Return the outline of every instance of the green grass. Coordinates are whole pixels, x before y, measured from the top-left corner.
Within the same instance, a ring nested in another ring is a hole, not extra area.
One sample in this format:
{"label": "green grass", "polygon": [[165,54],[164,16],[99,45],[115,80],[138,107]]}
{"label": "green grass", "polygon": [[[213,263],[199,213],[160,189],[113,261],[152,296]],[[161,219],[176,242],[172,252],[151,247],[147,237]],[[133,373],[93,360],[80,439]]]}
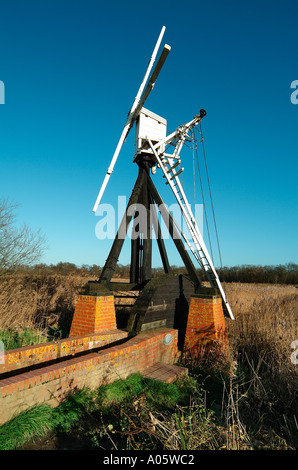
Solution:
{"label": "green grass", "polygon": [[52,430],[56,433],[63,432],[68,432],[80,419],[85,411],[91,407],[92,393],[86,388],[67,397],[63,403],[58,408],[53,408],[48,405],[41,405],[28,409],[0,427],[0,450],[10,450],[19,449],[32,440],[37,439],[46,435]]}
{"label": "green grass", "polygon": [[51,407],[46,405],[43,405],[23,412],[13,419],[1,426],[0,431],[0,450],[13,450],[21,447],[29,441],[34,438],[42,437],[54,428],[53,411]]}
{"label": "green grass", "polygon": [[149,379],[146,379],[137,373],[132,375],[125,380],[119,380],[108,385],[100,387],[98,390],[98,399],[103,407],[110,407],[111,405],[120,404],[126,402],[130,402],[133,398],[142,394],[146,394],[146,399],[149,405],[157,409],[172,408],[177,404],[187,402],[191,390],[193,386],[191,379],[188,379],[169,384]]}
{"label": "green grass", "polygon": [[41,331],[34,329],[25,328],[25,329],[19,332],[14,330],[0,330],[0,341],[2,341],[4,345],[5,350],[15,349],[18,348],[35,344],[45,342],[47,341],[47,337]]}

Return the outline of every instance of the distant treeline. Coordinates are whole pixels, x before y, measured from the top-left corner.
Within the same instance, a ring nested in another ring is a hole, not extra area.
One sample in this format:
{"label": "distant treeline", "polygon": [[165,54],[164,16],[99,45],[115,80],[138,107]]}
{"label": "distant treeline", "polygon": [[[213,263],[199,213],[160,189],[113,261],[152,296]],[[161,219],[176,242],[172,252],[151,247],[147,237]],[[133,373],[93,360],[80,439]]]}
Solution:
{"label": "distant treeline", "polygon": [[[221,281],[228,282],[259,283],[282,284],[298,284],[298,264],[290,263],[283,265],[271,265],[265,266],[249,265],[245,265],[229,267],[216,268]],[[65,262],[60,262],[55,265],[38,264],[31,267],[18,268],[21,271],[29,273],[49,275],[53,274],[68,275],[73,274],[91,276],[97,278],[100,276],[102,267],[94,264],[92,266],[88,265],[83,265],[79,267],[73,263]],[[130,266],[118,264],[115,271],[115,277],[124,278],[129,278]],[[172,273],[186,273],[185,267],[171,266]],[[163,272],[163,268],[152,268],[152,277],[157,276]],[[197,271],[203,281],[204,277],[202,270]]]}
{"label": "distant treeline", "polygon": [[298,284],[298,265],[293,263],[286,263],[288,264],[273,266],[270,265],[266,266],[262,266],[246,265],[230,267],[225,267],[217,270],[220,279],[226,282],[260,283],[279,284]]}

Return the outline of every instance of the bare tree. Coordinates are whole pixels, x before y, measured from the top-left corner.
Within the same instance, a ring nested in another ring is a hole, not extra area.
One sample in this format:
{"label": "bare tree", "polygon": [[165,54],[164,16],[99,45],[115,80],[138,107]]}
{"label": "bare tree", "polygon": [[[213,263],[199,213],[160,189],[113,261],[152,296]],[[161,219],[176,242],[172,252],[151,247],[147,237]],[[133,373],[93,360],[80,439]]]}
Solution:
{"label": "bare tree", "polygon": [[6,200],[0,200],[0,275],[10,272],[23,265],[31,265],[37,262],[40,258],[45,248],[45,238],[40,232],[40,230],[33,232],[27,225],[23,225],[20,229],[16,225],[16,220],[15,211],[17,206]]}

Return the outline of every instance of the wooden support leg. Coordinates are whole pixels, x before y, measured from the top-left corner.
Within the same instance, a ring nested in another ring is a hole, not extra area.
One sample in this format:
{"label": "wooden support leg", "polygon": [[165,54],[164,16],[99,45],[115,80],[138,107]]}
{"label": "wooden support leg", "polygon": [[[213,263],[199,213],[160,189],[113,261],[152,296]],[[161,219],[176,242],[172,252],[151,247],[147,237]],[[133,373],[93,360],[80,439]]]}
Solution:
{"label": "wooden support leg", "polygon": [[127,208],[123,217],[119,228],[111,249],[100,277],[100,281],[110,282],[115,270],[116,265],[118,261],[119,257],[129,225],[133,216],[130,212],[128,216],[127,209],[138,202],[139,196],[143,185],[144,179],[144,172],[139,172],[139,174],[127,206]]}
{"label": "wooden support leg", "polygon": [[165,273],[169,273],[171,272],[170,265],[168,259],[167,253],[165,247],[164,241],[162,237],[161,229],[158,221],[158,217],[156,209],[152,195],[149,192],[149,198],[152,218],[152,222],[156,237],[159,250]]}

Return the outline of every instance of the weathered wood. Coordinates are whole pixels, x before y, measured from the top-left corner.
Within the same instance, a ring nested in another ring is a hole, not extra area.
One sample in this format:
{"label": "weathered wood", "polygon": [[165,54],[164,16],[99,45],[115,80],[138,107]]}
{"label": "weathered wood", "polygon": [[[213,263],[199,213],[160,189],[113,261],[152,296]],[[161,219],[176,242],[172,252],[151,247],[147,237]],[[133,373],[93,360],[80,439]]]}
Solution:
{"label": "weathered wood", "polygon": [[128,334],[133,335],[145,331],[156,328],[160,325],[164,325],[168,328],[175,328],[179,330],[178,339],[179,345],[182,346],[187,321],[190,298],[194,293],[194,285],[187,275],[167,274],[156,277],[148,282],[139,296],[131,310],[127,325]]}
{"label": "weathered wood", "polygon": [[[143,253],[141,271],[141,283],[145,282],[151,279],[152,275],[151,276],[152,256],[152,228],[150,214],[150,208],[148,190],[147,178],[145,176],[144,180],[143,187],[142,203],[146,210],[146,225],[145,227],[146,233],[143,233]],[[149,168],[146,168],[142,171],[149,173]]]}
{"label": "weathered wood", "polygon": [[144,172],[139,172],[137,179],[130,198],[127,207],[111,249],[108,257],[105,264],[100,277],[100,281],[105,282],[109,282],[114,274],[116,265],[118,261],[121,250],[133,215],[129,213],[129,216],[127,209],[138,201],[140,193],[142,189],[144,180]]}
{"label": "weathered wood", "polygon": [[162,262],[165,274],[166,273],[170,273],[171,271],[165,246],[161,231],[160,225],[158,221],[158,218],[156,209],[153,198],[150,192],[149,193],[149,201],[151,210],[153,227],[155,232],[157,242]]}
{"label": "weathered wood", "polygon": [[130,281],[132,282],[141,284],[151,279],[152,240],[152,229],[150,217],[150,209],[148,189],[147,178],[145,177],[145,173],[149,172],[149,168],[145,162],[140,161],[138,164],[139,168],[139,174],[143,174],[143,184],[137,202],[145,208],[146,212],[146,222],[142,228],[137,222],[138,211],[134,214],[133,233],[138,233],[137,238],[132,238],[131,243],[131,254],[130,277]]}
{"label": "weathered wood", "polygon": [[[195,268],[186,250],[179,234],[175,226],[174,220],[170,212],[167,211],[168,216],[167,218],[162,210],[161,214],[166,224],[169,223],[169,232],[178,251],[183,261],[189,275],[194,283],[195,287],[202,285],[202,284]],[[151,178],[147,174],[148,185],[153,198],[158,206],[166,207],[153,182]]]}

